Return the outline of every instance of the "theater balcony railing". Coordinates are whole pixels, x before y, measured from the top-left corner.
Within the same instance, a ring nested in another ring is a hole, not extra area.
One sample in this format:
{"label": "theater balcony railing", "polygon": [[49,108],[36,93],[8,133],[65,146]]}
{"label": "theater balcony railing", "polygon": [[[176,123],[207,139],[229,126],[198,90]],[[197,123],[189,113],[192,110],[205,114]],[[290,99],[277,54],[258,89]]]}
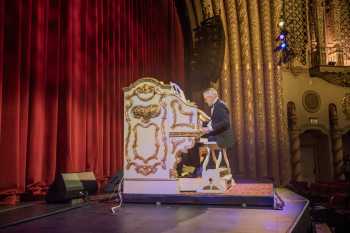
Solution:
{"label": "theater balcony railing", "polygon": [[312,48],[311,47],[310,76],[315,77],[321,78],[331,83],[342,86],[350,87],[350,47],[342,47],[338,46],[328,47],[316,47],[316,46]]}

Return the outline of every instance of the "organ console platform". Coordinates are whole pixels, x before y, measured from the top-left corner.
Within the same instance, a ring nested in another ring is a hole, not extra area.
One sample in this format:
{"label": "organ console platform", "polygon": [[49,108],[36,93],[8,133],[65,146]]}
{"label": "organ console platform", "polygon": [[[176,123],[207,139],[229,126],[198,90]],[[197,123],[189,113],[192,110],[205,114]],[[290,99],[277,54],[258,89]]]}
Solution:
{"label": "organ console platform", "polygon": [[138,80],[128,87],[124,88],[124,186],[123,193],[150,194],[176,194],[180,192],[180,180],[176,171],[176,167],[182,153],[186,153],[188,149],[192,148],[201,136],[201,127],[203,122],[211,119],[193,103],[186,99],[181,89],[175,83],[165,84],[153,78],[146,77]]}

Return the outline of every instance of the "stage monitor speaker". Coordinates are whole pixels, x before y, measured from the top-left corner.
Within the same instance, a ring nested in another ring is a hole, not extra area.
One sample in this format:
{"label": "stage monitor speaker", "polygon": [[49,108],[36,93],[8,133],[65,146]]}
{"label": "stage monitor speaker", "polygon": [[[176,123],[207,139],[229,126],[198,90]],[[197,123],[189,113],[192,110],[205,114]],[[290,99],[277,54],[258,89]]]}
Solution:
{"label": "stage monitor speaker", "polygon": [[79,198],[96,193],[97,189],[97,184],[95,176],[93,172],[82,172],[78,173],[62,173],[58,175],[53,183],[49,188],[48,193],[46,197],[46,201],[51,203],[54,202],[68,202],[75,198]]}

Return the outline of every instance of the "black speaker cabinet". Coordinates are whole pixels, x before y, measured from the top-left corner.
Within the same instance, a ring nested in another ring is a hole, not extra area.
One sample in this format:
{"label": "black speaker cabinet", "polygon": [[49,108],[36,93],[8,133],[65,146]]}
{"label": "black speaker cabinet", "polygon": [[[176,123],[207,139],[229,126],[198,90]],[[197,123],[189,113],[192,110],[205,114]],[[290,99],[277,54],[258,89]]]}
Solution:
{"label": "black speaker cabinet", "polygon": [[84,196],[84,195],[88,194],[88,195],[96,193],[97,189],[97,184],[95,176],[93,172],[82,172],[78,173],[62,173],[58,175],[53,183],[49,188],[48,193],[46,197],[46,202],[67,202],[75,198],[79,198]]}

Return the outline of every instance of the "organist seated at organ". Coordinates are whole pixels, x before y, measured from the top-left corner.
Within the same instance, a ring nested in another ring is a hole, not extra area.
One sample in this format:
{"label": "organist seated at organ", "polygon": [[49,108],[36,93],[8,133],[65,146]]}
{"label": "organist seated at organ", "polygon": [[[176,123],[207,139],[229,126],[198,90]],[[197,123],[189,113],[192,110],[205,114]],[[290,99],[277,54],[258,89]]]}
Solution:
{"label": "organist seated at organ", "polygon": [[[218,148],[223,149],[223,154],[225,162],[230,165],[232,164],[231,160],[228,156],[227,151],[232,149],[234,145],[233,132],[230,123],[230,116],[229,109],[223,101],[219,99],[216,89],[212,88],[207,88],[203,93],[204,102],[210,107],[210,121],[204,122],[201,130],[203,134],[202,138],[206,138],[210,142],[216,142]],[[198,155],[202,154],[199,149],[200,147],[200,143],[196,143],[195,147],[189,150],[189,153],[182,155],[181,161],[179,161],[177,168],[177,174],[181,177],[200,177],[202,169],[201,165],[203,161],[203,157]],[[211,162],[210,167],[216,166],[212,163],[216,160],[212,159]],[[232,169],[229,167],[230,174]]]}
{"label": "organist seated at organ", "polygon": [[[173,194],[188,188],[182,185],[181,177],[201,177],[203,181],[216,179],[219,175],[225,174],[220,166],[222,154],[226,164],[226,173],[229,168],[226,150],[233,146],[233,138],[229,118],[229,111],[225,104],[219,99],[217,91],[211,87],[203,92],[204,101],[211,107],[211,118],[198,108],[196,104],[188,100],[179,86],[173,83],[167,84],[150,77],[140,79],[123,89],[124,93],[124,193],[142,193]],[[208,169],[209,157],[215,164],[215,171]],[[199,154],[203,154],[205,158],[201,160]],[[229,185],[229,177],[224,181]],[[214,151],[219,151],[217,157]],[[195,190],[194,185],[191,190]],[[221,187],[221,191],[226,189]]]}

